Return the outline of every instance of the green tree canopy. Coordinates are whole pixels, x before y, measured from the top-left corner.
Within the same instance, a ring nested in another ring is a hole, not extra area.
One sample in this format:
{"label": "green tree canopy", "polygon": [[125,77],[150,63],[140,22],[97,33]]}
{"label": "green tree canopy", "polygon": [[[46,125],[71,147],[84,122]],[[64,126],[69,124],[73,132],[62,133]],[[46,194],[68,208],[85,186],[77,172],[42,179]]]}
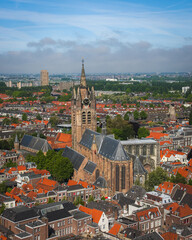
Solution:
{"label": "green tree canopy", "polygon": [[154,189],[154,186],[158,186],[161,183],[168,180],[168,177],[167,172],[160,167],[157,167],[155,170],[150,173],[149,172],[148,178],[149,179],[145,181],[145,187],[147,191],[150,191]]}
{"label": "green tree canopy", "polygon": [[23,113],[22,115],[22,119],[23,121],[27,121],[28,117],[26,113]]}
{"label": "green tree canopy", "polygon": [[42,118],[40,114],[38,113],[36,116],[37,121],[38,120],[42,120]]}
{"label": "green tree canopy", "polygon": [[36,163],[38,169],[44,169],[48,170],[56,181],[63,182],[67,181],[72,177],[74,169],[73,170],[73,166],[70,160],[69,159],[62,156],[62,151],[56,152],[53,150],[49,150],[45,156],[42,151],[40,151],[35,155],[37,156],[32,156],[28,155],[26,158],[27,161],[31,161]]}
{"label": "green tree canopy", "polygon": [[140,115],[138,111],[136,109],[133,114],[134,115],[134,119],[137,120],[139,119]]}
{"label": "green tree canopy", "polygon": [[192,125],[192,108],[189,115],[189,125]]}
{"label": "green tree canopy", "polygon": [[106,117],[107,123],[107,133],[110,134],[114,134],[116,139],[125,140],[134,136],[135,134],[134,129],[133,131],[133,126],[130,124],[125,120],[120,116],[122,115],[118,115],[113,119],[109,118],[111,117]]}
{"label": "green tree canopy", "polygon": [[172,175],[170,179],[171,182],[176,183],[181,183],[186,184],[187,182],[185,178],[186,177],[184,177],[179,173],[177,172],[176,176],[174,176]]}
{"label": "green tree canopy", "polygon": [[51,124],[52,127],[55,127],[59,122],[59,118],[56,116],[51,116],[50,120],[49,120]]}
{"label": "green tree canopy", "polygon": [[150,133],[149,129],[145,128],[146,127],[142,127],[141,128],[140,127],[138,131],[137,135],[138,133],[138,138],[141,138],[139,139],[144,138],[150,135]]}
{"label": "green tree canopy", "polygon": [[148,116],[146,112],[145,111],[141,111],[140,114],[140,118],[143,120],[147,119]]}

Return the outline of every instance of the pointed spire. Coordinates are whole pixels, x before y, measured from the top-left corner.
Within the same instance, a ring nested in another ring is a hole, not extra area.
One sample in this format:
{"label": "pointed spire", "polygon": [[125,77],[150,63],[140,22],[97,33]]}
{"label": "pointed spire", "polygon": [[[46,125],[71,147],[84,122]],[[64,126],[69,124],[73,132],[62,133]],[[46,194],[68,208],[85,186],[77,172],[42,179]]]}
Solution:
{"label": "pointed spire", "polygon": [[18,137],[16,133],[15,140],[14,142],[16,143],[19,143]]}
{"label": "pointed spire", "polygon": [[81,76],[80,83],[81,87],[86,87],[86,80],[85,76],[84,63],[84,59],[82,59],[82,67]]}
{"label": "pointed spire", "polygon": [[80,99],[80,90],[78,86],[77,93],[77,99]]}
{"label": "pointed spire", "polygon": [[73,99],[76,99],[76,91],[74,87],[73,90]]}

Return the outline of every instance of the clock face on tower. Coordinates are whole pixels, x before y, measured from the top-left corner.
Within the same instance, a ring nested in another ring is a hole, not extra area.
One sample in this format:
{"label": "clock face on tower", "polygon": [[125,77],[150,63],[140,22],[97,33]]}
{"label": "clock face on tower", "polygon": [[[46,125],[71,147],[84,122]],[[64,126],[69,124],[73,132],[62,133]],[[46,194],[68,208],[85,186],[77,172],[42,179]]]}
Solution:
{"label": "clock face on tower", "polygon": [[83,104],[86,106],[89,105],[90,102],[88,98],[86,98],[83,100]]}

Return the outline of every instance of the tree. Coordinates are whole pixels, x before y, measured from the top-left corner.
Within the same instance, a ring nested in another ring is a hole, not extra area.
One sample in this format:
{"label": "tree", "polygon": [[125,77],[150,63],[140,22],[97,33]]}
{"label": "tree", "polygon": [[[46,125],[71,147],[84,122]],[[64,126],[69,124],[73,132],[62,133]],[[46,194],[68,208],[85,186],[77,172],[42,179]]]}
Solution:
{"label": "tree", "polygon": [[155,170],[150,173],[149,172],[148,180],[145,181],[145,187],[147,191],[150,191],[154,189],[154,186],[158,186],[161,183],[168,180],[168,177],[167,172],[160,167],[157,167]]}
{"label": "tree", "polygon": [[37,121],[38,120],[42,120],[42,118],[40,114],[38,113],[36,116]]}
{"label": "tree", "polygon": [[6,207],[4,203],[2,203],[2,205],[0,209],[0,216],[2,214]]}
{"label": "tree", "polygon": [[26,113],[23,113],[22,118],[23,121],[27,121],[28,117]]}
{"label": "tree", "polygon": [[10,125],[11,121],[10,119],[6,118],[4,120],[3,118],[3,122],[2,120],[3,125]]}
{"label": "tree", "polygon": [[17,166],[16,162],[14,162],[11,160],[10,160],[2,166],[4,167],[2,168],[6,168],[17,167]]}
{"label": "tree", "polygon": [[51,198],[49,196],[48,203],[47,201],[48,205],[50,203],[54,203],[55,201]]}
{"label": "tree", "polygon": [[145,111],[141,111],[140,114],[140,116],[142,120],[147,119],[148,116],[146,112]]}
{"label": "tree", "polygon": [[73,166],[70,160],[69,159],[62,156],[62,151],[56,152],[53,150],[49,150],[45,156],[42,151],[40,151],[35,155],[37,156],[27,156],[26,159],[28,161],[32,161],[36,163],[38,169],[45,169],[49,171],[55,180],[62,182],[66,181],[73,176]]}
{"label": "tree", "polygon": [[192,108],[189,115],[189,125],[192,125]]}
{"label": "tree", "polygon": [[73,166],[71,162],[68,158],[63,157],[61,154],[57,154],[57,156],[55,158],[55,164],[54,169],[53,176],[57,181],[62,182],[67,181],[73,174]]}
{"label": "tree", "polygon": [[146,127],[142,127],[141,128],[140,127],[138,131],[137,135],[138,133],[138,138],[141,138],[139,139],[144,138],[150,135],[150,133],[149,129],[145,128]]}
{"label": "tree", "polygon": [[124,116],[124,120],[129,121],[129,116],[130,112],[128,112],[130,111],[126,112]]}
{"label": "tree", "polygon": [[84,205],[84,202],[80,196],[76,197],[76,198],[73,203],[75,206],[80,205],[78,204],[83,205]]}
{"label": "tree", "polygon": [[55,127],[59,122],[59,118],[56,116],[51,116],[50,120],[49,120],[51,124],[52,127]]}
{"label": "tree", "polygon": [[94,202],[94,196],[92,195],[90,195],[88,199],[88,203],[92,202],[93,200]]}
{"label": "tree", "polygon": [[5,193],[6,191],[6,187],[7,189],[5,182],[1,182],[3,183],[0,183],[0,193]]}
{"label": "tree", "polygon": [[176,176],[174,176],[172,175],[170,179],[171,182],[176,183],[181,183],[186,184],[187,182],[185,178],[186,177],[184,177],[179,173],[177,172]]}
{"label": "tree", "polygon": [[134,116],[134,120],[138,120],[140,116],[139,112],[136,110],[135,110],[133,114]]}

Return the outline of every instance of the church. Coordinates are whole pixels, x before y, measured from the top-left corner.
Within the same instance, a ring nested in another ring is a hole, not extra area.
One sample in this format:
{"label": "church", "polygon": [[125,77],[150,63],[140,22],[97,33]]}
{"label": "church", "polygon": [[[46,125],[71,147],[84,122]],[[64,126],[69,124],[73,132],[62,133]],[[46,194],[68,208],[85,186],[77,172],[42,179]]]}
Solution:
{"label": "church", "polygon": [[73,89],[73,94],[71,102],[71,113],[72,135],[72,148],[66,147],[63,152],[63,156],[70,159],[74,167],[74,174],[73,179],[77,181],[80,179],[96,186],[101,189],[103,194],[110,196],[117,192],[121,192],[125,193],[133,186],[133,162],[124,149],[120,141],[116,140],[111,136],[106,135],[96,132],[97,128],[96,105],[96,99],[94,89],[92,86],[91,90],[87,87],[84,67],[84,63],[82,60],[82,67],[80,85],[77,90]]}

